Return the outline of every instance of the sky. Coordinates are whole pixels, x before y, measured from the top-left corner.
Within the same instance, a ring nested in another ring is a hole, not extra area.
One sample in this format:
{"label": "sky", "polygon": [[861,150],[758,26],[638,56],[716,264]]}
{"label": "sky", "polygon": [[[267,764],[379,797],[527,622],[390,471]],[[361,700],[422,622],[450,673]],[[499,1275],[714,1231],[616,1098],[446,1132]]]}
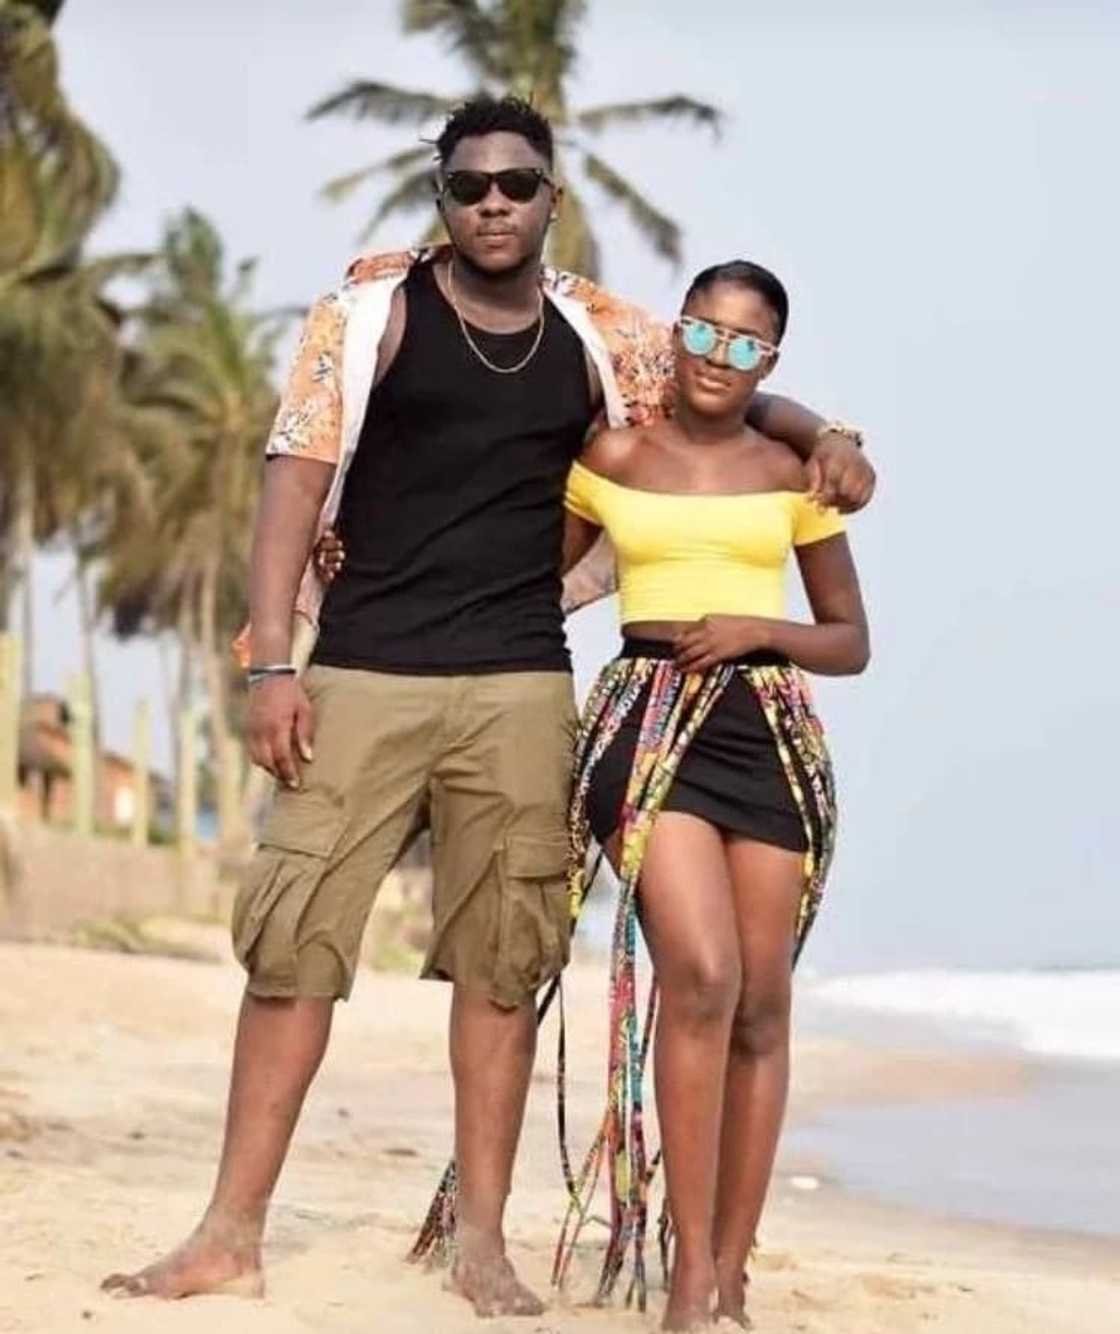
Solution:
{"label": "sky", "polygon": [[[675,272],[639,244],[622,213],[589,190],[610,287],[669,317],[695,269],[736,256],[772,266],[791,290],[792,321],[772,388],[864,427],[881,482],[875,502],[851,527],[873,631],[874,661],[865,676],[816,686],[838,768],[842,806],[839,854],[806,964],[827,971],[940,963],[990,967],[1081,967],[1120,963],[1120,879],[1115,858],[1119,559],[1115,537],[1120,443],[1115,402],[1120,216],[1114,128],[1120,123],[1120,6],[983,0],[846,5],[800,0],[776,6],[717,0],[696,8],[660,0],[590,0],[571,103],[578,107],[686,91],[727,109],[723,137],[671,128],[614,130],[601,137],[600,152],[686,227],[684,264]],[[415,141],[415,130],[303,120],[307,106],[356,75],[452,93],[467,89],[464,72],[433,38],[400,36],[394,0],[97,0],[69,0],[59,27],[64,83],[77,109],[112,145],[125,175],[119,202],[94,237],[97,250],[152,247],[167,215],[189,203],[215,220],[234,259],[256,255],[261,305],[304,304],[338,281],[363,223],[363,198],[332,208],[315,196],[322,181]],[[76,618],[65,557],[40,560],[37,689],[58,689],[77,664]],[[155,646],[119,645],[100,641],[107,742],[126,748],[136,698],[162,696]],[[583,611],[570,626],[578,676],[585,683],[618,642],[612,604]],[[421,218],[385,225],[371,247],[396,249],[421,231]]]}

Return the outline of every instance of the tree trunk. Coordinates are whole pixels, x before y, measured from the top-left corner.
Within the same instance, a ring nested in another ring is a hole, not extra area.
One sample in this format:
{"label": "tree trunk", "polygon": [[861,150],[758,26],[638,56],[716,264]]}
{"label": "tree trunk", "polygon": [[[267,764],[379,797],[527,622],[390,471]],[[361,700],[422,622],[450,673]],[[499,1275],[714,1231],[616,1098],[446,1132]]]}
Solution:
{"label": "tree trunk", "polygon": [[23,698],[29,698],[32,692],[34,647],[34,610],[32,580],[34,547],[35,481],[30,463],[24,463],[17,471],[13,491],[12,546],[13,565],[16,572],[14,583],[19,587],[21,595],[22,681]]}
{"label": "tree trunk", "polygon": [[[173,684],[170,669],[164,671],[164,699],[168,720],[168,732],[172,739],[173,767],[173,781],[177,790],[182,780],[180,765],[180,750],[176,740],[178,736],[181,717],[191,698],[192,689],[194,654],[194,635],[192,625],[190,590],[184,589],[180,594],[175,635],[179,652],[177,670]],[[167,665],[161,643],[161,669]]]}
{"label": "tree trunk", "polygon": [[102,736],[101,696],[97,668],[95,644],[95,618],[92,592],[89,583],[89,565],[81,550],[76,536],[73,540],[75,556],[75,582],[79,616],[82,668],[89,681],[93,713],[93,728],[95,745],[100,755]]}
{"label": "tree trunk", "polygon": [[75,582],[79,616],[82,668],[83,674],[88,683],[92,722],[93,756],[93,793],[94,809],[100,812],[103,781],[102,762],[103,750],[101,698],[97,669],[94,636],[95,624],[94,604],[89,583],[89,566],[76,535],[71,534],[75,557]]}
{"label": "tree trunk", "polygon": [[0,530],[0,633],[15,633],[11,620],[11,611],[16,582],[14,568],[14,536],[11,515],[7,513],[10,503],[10,495],[0,496],[0,513],[5,513],[5,519]]}
{"label": "tree trunk", "polygon": [[219,857],[222,862],[240,859],[247,850],[247,834],[240,807],[241,750],[229,728],[225,669],[218,641],[217,604],[220,552],[216,550],[208,558],[202,573],[199,596],[200,649],[209,705],[208,709],[211,753],[217,788],[218,838]]}

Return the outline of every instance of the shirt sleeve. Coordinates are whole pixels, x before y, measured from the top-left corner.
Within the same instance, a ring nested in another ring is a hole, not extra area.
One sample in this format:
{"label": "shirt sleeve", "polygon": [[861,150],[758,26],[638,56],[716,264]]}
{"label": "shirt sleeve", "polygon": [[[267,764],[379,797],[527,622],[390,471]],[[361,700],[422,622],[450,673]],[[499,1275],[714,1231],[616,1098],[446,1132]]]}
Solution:
{"label": "shirt sleeve", "polygon": [[803,495],[798,497],[794,528],[793,543],[795,547],[806,546],[834,536],[846,531],[846,522],[836,509],[829,509],[822,512]]}
{"label": "shirt sleeve", "polygon": [[587,522],[602,526],[596,503],[596,491],[594,474],[575,461],[569,471],[564,500],[565,508]]}
{"label": "shirt sleeve", "polygon": [[311,309],[304,325],[282,394],[276,418],[265,449],[268,456],[292,456],[337,464],[341,454],[342,410],[342,359],[345,317],[342,305],[335,295],[318,300]]}

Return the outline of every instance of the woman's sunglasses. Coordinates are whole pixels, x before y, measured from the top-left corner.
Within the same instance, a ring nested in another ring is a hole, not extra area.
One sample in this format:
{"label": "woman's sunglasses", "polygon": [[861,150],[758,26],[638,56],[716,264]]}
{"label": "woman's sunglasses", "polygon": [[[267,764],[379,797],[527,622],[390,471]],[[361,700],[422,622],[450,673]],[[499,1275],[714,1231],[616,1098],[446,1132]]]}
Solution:
{"label": "woman's sunglasses", "polygon": [[678,322],[684,348],[690,354],[697,357],[708,357],[721,341],[726,349],[727,362],[734,369],[744,372],[754,370],[766,356],[775,356],[779,350],[776,346],[754,336],[721,327],[704,320],[688,316],[680,316]]}
{"label": "woman's sunglasses", "polygon": [[553,186],[552,180],[541,168],[507,168],[494,172],[467,169],[450,171],[442,177],[441,193],[446,193],[459,205],[468,206],[478,204],[490,193],[492,185],[496,183],[500,192],[511,202],[526,203],[534,198],[542,183]]}

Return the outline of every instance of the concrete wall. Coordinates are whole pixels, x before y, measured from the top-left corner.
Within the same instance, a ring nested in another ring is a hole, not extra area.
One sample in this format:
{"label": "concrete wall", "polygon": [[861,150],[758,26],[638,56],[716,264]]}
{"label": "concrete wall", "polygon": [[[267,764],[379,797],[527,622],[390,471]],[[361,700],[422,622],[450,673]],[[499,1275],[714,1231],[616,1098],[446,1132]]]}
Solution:
{"label": "concrete wall", "polygon": [[141,917],[164,914],[227,919],[235,887],[220,881],[213,860],[201,849],[192,861],[184,861],[174,849],[135,846],[106,837],[87,838],[30,822],[5,820],[0,833],[0,934],[23,937],[47,937],[65,932],[80,922],[122,916]]}

